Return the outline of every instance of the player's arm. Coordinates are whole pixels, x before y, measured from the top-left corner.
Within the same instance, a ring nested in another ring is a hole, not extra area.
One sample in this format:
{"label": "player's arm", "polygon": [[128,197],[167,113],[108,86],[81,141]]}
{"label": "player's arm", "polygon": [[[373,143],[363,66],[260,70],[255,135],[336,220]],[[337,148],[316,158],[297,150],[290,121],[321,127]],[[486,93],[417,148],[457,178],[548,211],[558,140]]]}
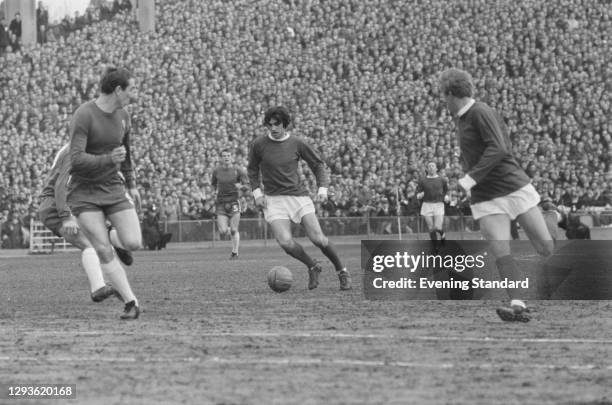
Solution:
{"label": "player's arm", "polygon": [[127,189],[132,189],[136,187],[134,166],[133,164],[131,150],[131,130],[132,129],[128,128],[124,136],[123,141],[123,145],[126,151],[125,159],[120,165],[120,169],[124,176],[126,183]]}
{"label": "player's arm", "polygon": [[443,197],[443,201],[446,203],[450,202],[450,197],[448,194],[449,190],[448,186],[448,182],[447,180],[443,178],[442,181]]}
{"label": "player's arm", "polygon": [[218,192],[217,185],[218,187],[217,169],[215,168],[212,173],[211,177],[211,181],[212,191],[211,197],[216,200]]}
{"label": "player's arm", "polygon": [[79,227],[75,217],[72,214],[67,203],[67,189],[70,172],[70,158],[67,154],[58,160],[56,164],[57,176],[54,185],[54,198],[58,217],[61,219],[62,223],[61,231],[63,235],[78,234]]}
{"label": "player's arm", "polygon": [[415,191],[416,198],[419,200],[423,199],[425,193],[424,192],[424,186],[422,180],[419,180]]}
{"label": "player's arm", "polygon": [[56,181],[54,185],[54,192],[55,202],[57,209],[58,213],[58,217],[62,218],[69,217],[71,213],[67,203],[67,186],[69,174],[68,175],[69,165],[66,171],[59,172]]}
{"label": "player's arm", "polygon": [[112,154],[94,155],[86,152],[88,136],[88,130],[91,119],[87,113],[82,110],[78,110],[75,114],[70,125],[70,151],[72,170],[77,173],[81,173],[86,177],[95,177],[97,173],[115,165]]}
{"label": "player's arm", "polygon": [[126,112],[127,117],[128,127],[123,139],[123,145],[125,149],[125,158],[120,165],[120,170],[124,177],[129,194],[135,202],[139,210],[141,209],[141,198],[138,190],[136,186],[134,166],[133,165],[131,150],[131,123],[129,117]]}
{"label": "player's arm", "polygon": [[250,145],[248,158],[247,173],[249,181],[255,202],[258,207],[264,207],[265,201],[263,193],[261,189],[260,176],[260,170],[261,156],[257,149],[255,141]]}
{"label": "player's arm", "polygon": [[510,153],[505,144],[503,129],[499,121],[492,110],[483,110],[479,109],[474,112],[474,125],[478,130],[485,145],[485,149],[480,159],[474,167],[463,177],[459,179],[459,183],[467,192],[488,174],[506,155]]}
{"label": "player's arm", "polygon": [[216,189],[218,184],[217,171],[215,168],[212,173],[211,180],[211,186],[214,188],[212,189]]}
{"label": "player's arm", "polygon": [[323,202],[327,200],[327,192],[330,182],[329,171],[325,163],[314,149],[306,142],[300,139],[298,146],[299,155],[308,165],[315,176],[316,182],[318,187],[317,198]]}

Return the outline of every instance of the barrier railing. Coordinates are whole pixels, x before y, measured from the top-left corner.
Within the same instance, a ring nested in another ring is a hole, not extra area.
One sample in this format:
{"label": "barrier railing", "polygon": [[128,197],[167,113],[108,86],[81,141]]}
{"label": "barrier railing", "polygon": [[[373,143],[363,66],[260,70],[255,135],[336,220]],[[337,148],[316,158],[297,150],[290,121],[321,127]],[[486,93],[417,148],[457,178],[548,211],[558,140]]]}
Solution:
{"label": "barrier railing", "polygon": [[[401,217],[391,217],[362,216],[358,217],[323,217],[319,218],[323,232],[329,237],[353,236],[362,239],[391,238],[396,239],[428,239],[427,228],[423,216]],[[210,242],[214,245],[220,238],[215,220],[183,220],[163,222],[161,225],[165,231],[173,234],[171,243],[184,242]],[[55,251],[68,250],[72,248],[61,238],[56,237],[37,220],[33,220],[30,227],[30,253],[51,253]],[[444,226],[446,233],[454,233],[453,237],[460,239],[469,239],[480,236],[478,224],[469,216],[445,216]],[[240,224],[240,230],[241,240],[261,240],[264,245],[274,238],[268,225],[263,218],[242,218]],[[590,227],[601,228],[612,226],[612,212],[595,212],[588,214],[580,214],[581,221]],[[293,225],[292,230],[294,237],[306,237],[303,229],[298,225]]]}
{"label": "barrier railing", "polygon": [[[428,230],[423,217],[365,217],[323,217],[319,218],[322,230],[328,236],[358,236],[362,238],[369,239],[381,236],[392,236],[413,239],[424,238]],[[219,240],[219,234],[215,220],[198,220],[186,221],[170,221],[162,224],[165,231],[173,234],[172,242],[199,242],[206,241],[213,242]],[[272,240],[273,236],[268,225],[263,218],[242,218],[240,224],[240,229],[241,240]],[[478,232],[477,224],[470,217],[459,216],[457,217],[445,217],[445,229],[449,232],[458,232],[460,237]],[[303,229],[298,225],[293,224],[292,229],[294,237],[306,237]]]}

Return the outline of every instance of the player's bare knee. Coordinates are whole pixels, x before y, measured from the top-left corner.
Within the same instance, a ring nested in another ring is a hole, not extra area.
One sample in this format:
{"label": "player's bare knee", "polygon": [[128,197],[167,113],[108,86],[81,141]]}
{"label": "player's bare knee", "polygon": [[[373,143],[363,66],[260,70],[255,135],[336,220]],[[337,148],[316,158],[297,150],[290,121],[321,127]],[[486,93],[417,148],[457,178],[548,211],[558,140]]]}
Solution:
{"label": "player's bare knee", "polygon": [[131,236],[126,238],[126,241],[122,240],[123,247],[127,250],[132,251],[138,250],[142,248],[142,238],[137,236]]}
{"label": "player's bare knee", "polygon": [[231,228],[230,231],[231,236],[233,236],[239,231],[235,228]]}
{"label": "player's bare knee", "polygon": [[278,239],[277,241],[281,248],[287,252],[293,249],[295,245],[295,241],[291,238],[292,239]]}
{"label": "player's bare knee", "polygon": [[100,261],[100,262],[104,264],[109,263],[113,260],[114,256],[114,251],[111,245],[109,244],[107,245],[96,246],[95,249]]}

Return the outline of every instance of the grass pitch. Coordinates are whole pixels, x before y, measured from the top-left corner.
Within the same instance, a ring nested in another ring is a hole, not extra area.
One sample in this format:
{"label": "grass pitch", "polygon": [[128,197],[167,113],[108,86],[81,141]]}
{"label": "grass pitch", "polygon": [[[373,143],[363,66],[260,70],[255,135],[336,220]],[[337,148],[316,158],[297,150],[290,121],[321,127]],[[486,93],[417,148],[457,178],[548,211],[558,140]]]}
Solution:
{"label": "grass pitch", "polygon": [[[113,298],[97,305],[89,300],[86,280],[76,252],[49,256],[0,257],[0,380],[4,383],[55,383],[76,384],[76,400],[22,400],[18,403],[123,404],[349,404],[612,404],[612,338],[612,307],[609,301],[563,301],[533,302],[537,311],[529,324],[503,324],[493,312],[499,301],[365,301],[361,287],[360,248],[358,242],[338,246],[353,274],[354,290],[340,293],[336,276],[327,260],[319,289],[307,291],[307,270],[275,246],[244,246],[239,260],[229,261],[228,243],[216,247],[171,245],[162,252],[137,252],[128,276],[144,310],[138,321],[119,321],[122,304]],[[295,282],[290,290],[280,295],[267,288],[267,271],[277,264],[291,269]],[[310,247],[308,251],[323,261],[321,253]],[[12,399],[0,398],[0,403],[17,403]]]}

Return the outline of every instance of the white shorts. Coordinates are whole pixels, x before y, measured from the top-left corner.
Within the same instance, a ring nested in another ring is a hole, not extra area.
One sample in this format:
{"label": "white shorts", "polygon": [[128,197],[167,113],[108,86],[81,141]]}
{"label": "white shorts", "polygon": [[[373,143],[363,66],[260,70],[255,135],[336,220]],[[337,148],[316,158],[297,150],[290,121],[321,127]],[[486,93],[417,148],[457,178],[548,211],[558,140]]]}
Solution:
{"label": "white shorts", "polygon": [[420,213],[423,216],[444,216],[444,211],[445,207],[443,202],[434,202],[436,203],[428,202],[423,202],[422,205]]}
{"label": "white shorts", "polygon": [[477,203],[471,205],[472,216],[476,220],[488,215],[501,214],[507,214],[512,221],[518,216],[537,206],[540,201],[540,196],[531,183],[518,190],[507,195],[490,200]]}
{"label": "white shorts", "polygon": [[315,213],[315,208],[311,198],[307,196],[265,196],[266,206],[263,211],[265,220],[269,223],[275,220],[284,219],[289,219],[295,223],[301,223],[302,217],[311,213]]}

